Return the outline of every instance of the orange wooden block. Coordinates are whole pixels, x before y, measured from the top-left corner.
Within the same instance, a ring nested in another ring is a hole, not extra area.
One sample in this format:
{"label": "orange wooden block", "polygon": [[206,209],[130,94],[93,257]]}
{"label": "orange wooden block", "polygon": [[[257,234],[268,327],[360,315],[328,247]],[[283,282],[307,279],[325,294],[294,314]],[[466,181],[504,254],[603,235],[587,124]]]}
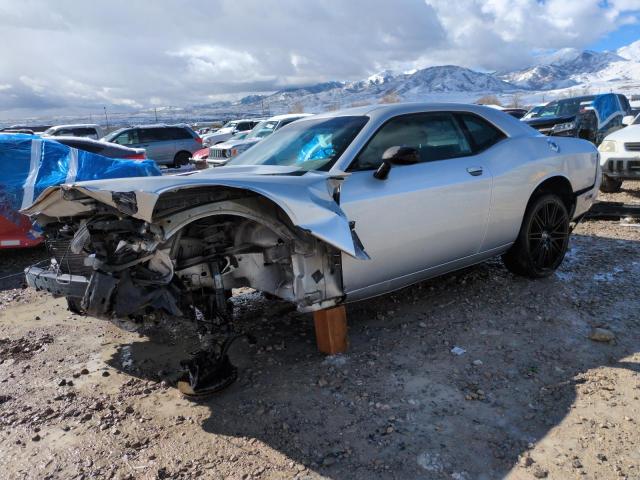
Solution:
{"label": "orange wooden block", "polygon": [[346,312],[344,305],[314,312],[314,320],[318,350],[323,353],[332,355],[339,353],[345,353],[348,348],[347,321]]}

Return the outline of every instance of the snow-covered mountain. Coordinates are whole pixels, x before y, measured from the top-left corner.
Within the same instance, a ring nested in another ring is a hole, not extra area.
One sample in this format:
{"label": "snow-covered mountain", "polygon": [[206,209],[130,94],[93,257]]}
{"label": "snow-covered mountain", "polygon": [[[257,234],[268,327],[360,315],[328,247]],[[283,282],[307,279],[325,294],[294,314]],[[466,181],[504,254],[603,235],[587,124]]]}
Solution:
{"label": "snow-covered mountain", "polygon": [[630,62],[617,53],[609,52],[597,52],[589,50],[580,51],[573,49],[564,49],[544,58],[543,63],[524,69],[513,72],[502,73],[498,74],[500,78],[519,87],[530,90],[547,90],[570,87],[583,83],[589,75],[596,74],[619,62]]}
{"label": "snow-covered mountain", "polygon": [[613,52],[597,52],[589,50],[563,49],[538,58],[538,62],[530,67],[510,72],[485,73],[453,65],[435,66],[407,73],[398,73],[388,70],[381,71],[361,80],[347,82],[333,81],[307,86],[286,88],[273,93],[247,96],[236,102],[225,102],[216,110],[234,113],[273,114],[302,109],[308,112],[315,112],[358,105],[377,103],[381,101],[439,101],[472,102],[485,95],[495,95],[508,102],[516,96],[531,104],[580,91],[595,93],[613,90],[628,94],[640,94],[640,40]]}
{"label": "snow-covered mountain", "polygon": [[265,97],[246,98],[241,100],[242,105],[252,105],[250,100],[255,99],[255,106],[268,104],[270,112],[279,112],[294,105],[302,105],[306,111],[317,111],[328,108],[340,108],[367,103],[376,103],[389,96],[406,101],[418,101],[426,98],[444,94],[449,95],[473,95],[477,97],[490,93],[516,91],[518,87],[502,80],[494,75],[475,71],[458,66],[448,65],[427,68],[410,73],[396,73],[386,70],[359,81],[349,82],[331,82],[296,88],[287,88]]}

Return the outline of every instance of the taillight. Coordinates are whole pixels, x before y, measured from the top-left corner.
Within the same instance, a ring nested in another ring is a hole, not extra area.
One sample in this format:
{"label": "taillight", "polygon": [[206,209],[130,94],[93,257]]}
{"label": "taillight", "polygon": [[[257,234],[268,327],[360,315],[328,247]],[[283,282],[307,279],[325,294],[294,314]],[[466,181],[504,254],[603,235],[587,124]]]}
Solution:
{"label": "taillight", "polygon": [[146,154],[144,153],[135,153],[137,154],[128,155],[124,158],[128,159],[137,160],[142,160],[146,159]]}
{"label": "taillight", "polygon": [[197,136],[196,135],[195,140],[196,142],[200,144],[203,144],[203,141],[201,137]]}

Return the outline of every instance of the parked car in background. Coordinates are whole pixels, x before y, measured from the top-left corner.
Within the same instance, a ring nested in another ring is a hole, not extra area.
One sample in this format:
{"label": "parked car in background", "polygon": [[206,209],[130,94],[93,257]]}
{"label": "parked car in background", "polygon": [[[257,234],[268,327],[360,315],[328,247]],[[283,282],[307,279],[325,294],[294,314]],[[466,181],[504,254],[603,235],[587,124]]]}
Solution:
{"label": "parked car in background", "polygon": [[207,159],[208,166],[223,166],[232,158],[247,150],[279,129],[299,119],[311,116],[311,114],[286,114],[272,117],[257,124],[249,133],[245,134],[240,139],[237,135],[222,143],[210,147]]}
{"label": "parked car in background", "polygon": [[514,117],[515,118],[520,119],[524,117],[527,113],[527,109],[515,108],[504,108],[502,111]]}
{"label": "parked car in background", "polygon": [[95,139],[97,140],[103,136],[101,127],[95,124],[76,124],[74,125],[60,125],[51,127],[42,133],[42,137],[70,136],[79,137],[85,137]]}
{"label": "parked car in background", "polygon": [[117,144],[104,142],[87,138],[61,136],[51,139],[68,146],[81,150],[101,155],[110,158],[118,159],[143,160],[147,158],[145,149],[141,148],[132,148]]}
{"label": "parked car in background", "polygon": [[51,125],[35,125],[31,126],[27,125],[21,125],[17,124],[19,125],[14,125],[0,129],[0,132],[7,132],[11,130],[27,130],[34,133],[38,134],[43,132],[51,128]]}
{"label": "parked car in background", "polygon": [[546,135],[583,138],[597,145],[610,133],[623,127],[622,118],[631,114],[631,107],[626,97],[621,94],[608,93],[608,94],[584,96],[552,101],[540,110],[537,117],[523,120],[529,125]]}
{"label": "parked car in background", "polygon": [[227,122],[223,127],[210,134],[203,136],[203,142],[204,146],[209,146],[224,142],[239,133],[248,132],[256,126],[262,119],[245,119],[241,120],[235,120]]}
{"label": "parked car in background", "polygon": [[[193,154],[192,158],[190,159],[190,163],[194,165],[196,169],[201,169],[208,168],[207,160],[209,156],[210,152],[210,147],[205,147]],[[245,138],[249,132],[243,132],[233,136],[229,141],[237,140],[235,141],[241,140]]]}
{"label": "parked car in background", "polygon": [[175,167],[186,165],[194,153],[202,148],[202,139],[187,125],[180,124],[176,125],[144,125],[119,129],[104,137],[102,141],[122,145],[133,148],[145,148],[147,157],[153,160],[159,165],[169,165]]}
{"label": "parked car in background", "polygon": [[606,193],[613,193],[619,191],[624,180],[640,180],[640,114],[635,117],[631,116],[624,117],[623,122],[627,126],[612,133],[606,137],[599,146],[601,167],[603,176],[600,190]]}

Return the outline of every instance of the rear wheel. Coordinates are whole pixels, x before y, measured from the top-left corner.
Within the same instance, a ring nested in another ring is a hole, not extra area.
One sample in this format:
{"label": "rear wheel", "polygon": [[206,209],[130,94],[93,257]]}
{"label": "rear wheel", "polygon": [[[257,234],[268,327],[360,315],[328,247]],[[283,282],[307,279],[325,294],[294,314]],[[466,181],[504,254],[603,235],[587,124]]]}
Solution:
{"label": "rear wheel", "polygon": [[600,189],[603,193],[615,193],[620,191],[623,181],[619,179],[613,178],[603,174]]}
{"label": "rear wheel", "polygon": [[188,164],[190,159],[191,155],[189,152],[183,151],[178,153],[177,153],[174,159],[174,164],[172,165],[176,168],[180,167]]}
{"label": "rear wheel", "polygon": [[563,261],[568,246],[569,236],[569,215],[566,207],[560,198],[553,194],[545,194],[533,200],[525,213],[520,233],[515,243],[502,257],[505,266],[513,273],[531,278],[542,278],[551,275]]}

